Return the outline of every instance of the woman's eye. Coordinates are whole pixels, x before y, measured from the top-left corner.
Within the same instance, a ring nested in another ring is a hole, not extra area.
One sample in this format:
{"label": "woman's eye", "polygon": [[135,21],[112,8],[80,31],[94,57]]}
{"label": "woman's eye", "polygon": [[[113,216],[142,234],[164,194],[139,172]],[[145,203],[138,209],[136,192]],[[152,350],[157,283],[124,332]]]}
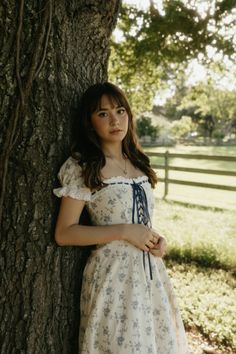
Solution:
{"label": "woman's eye", "polygon": [[124,109],[126,108],[121,108],[117,110],[117,113],[122,115],[123,114],[124,114],[126,110]]}
{"label": "woman's eye", "polygon": [[104,117],[107,117],[107,112],[100,112],[99,111],[98,116],[102,118]]}

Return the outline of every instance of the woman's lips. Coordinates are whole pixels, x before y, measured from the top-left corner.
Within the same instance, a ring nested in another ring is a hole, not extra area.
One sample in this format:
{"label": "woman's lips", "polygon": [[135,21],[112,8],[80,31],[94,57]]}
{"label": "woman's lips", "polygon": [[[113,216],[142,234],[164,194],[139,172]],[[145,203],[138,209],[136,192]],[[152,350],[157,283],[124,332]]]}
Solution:
{"label": "woman's lips", "polygon": [[117,129],[115,130],[110,131],[110,134],[117,134],[123,131],[121,129]]}

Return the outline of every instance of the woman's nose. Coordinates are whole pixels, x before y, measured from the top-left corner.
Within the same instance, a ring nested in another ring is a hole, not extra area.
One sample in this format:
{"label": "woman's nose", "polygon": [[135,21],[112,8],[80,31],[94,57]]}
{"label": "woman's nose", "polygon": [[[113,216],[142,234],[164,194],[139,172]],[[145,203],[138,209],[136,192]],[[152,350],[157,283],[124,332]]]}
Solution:
{"label": "woman's nose", "polygon": [[111,113],[110,116],[110,123],[111,125],[115,125],[119,123],[119,121],[118,117],[115,113]]}

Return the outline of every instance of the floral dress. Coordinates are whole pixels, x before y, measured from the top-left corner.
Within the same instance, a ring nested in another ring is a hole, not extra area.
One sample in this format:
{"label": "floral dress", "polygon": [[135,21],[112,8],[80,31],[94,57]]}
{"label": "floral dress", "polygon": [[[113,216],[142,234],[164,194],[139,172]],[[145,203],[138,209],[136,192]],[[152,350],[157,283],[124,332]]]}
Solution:
{"label": "floral dress", "polygon": [[[142,251],[126,241],[118,241],[97,245],[90,255],[84,270],[80,306],[81,316],[79,338],[79,353],[85,354],[187,354],[188,352],[185,333],[175,296],[162,259],[147,252]],[[105,186],[100,190],[91,192],[84,184],[81,174],[81,169],[76,160],[70,157],[62,166],[58,175],[62,187],[53,190],[58,197],[67,196],[80,200],[84,200],[93,225],[104,225],[140,223],[151,226],[151,218],[154,207],[154,199],[151,186],[146,175],[130,179],[118,176],[104,180]],[[96,244],[96,235],[94,231],[94,244]]]}

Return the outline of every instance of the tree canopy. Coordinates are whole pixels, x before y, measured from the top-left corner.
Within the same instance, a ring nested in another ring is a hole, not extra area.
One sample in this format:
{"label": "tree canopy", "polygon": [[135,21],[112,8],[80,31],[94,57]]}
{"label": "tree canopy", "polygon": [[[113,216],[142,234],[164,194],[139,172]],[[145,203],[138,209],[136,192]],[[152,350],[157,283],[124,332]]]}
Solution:
{"label": "tree canopy", "polygon": [[121,84],[129,96],[133,105],[137,111],[144,111],[150,108],[156,91],[168,85],[167,81],[173,72],[177,70],[178,65],[200,56],[205,63],[211,62],[208,55],[209,50],[214,51],[235,61],[235,34],[236,4],[234,0],[212,1],[205,1],[203,6],[197,1],[163,0],[161,9],[150,0],[150,7],[145,11],[133,6],[123,5],[120,14],[118,25],[121,37],[118,41],[114,36],[112,43],[109,72],[111,80]]}

